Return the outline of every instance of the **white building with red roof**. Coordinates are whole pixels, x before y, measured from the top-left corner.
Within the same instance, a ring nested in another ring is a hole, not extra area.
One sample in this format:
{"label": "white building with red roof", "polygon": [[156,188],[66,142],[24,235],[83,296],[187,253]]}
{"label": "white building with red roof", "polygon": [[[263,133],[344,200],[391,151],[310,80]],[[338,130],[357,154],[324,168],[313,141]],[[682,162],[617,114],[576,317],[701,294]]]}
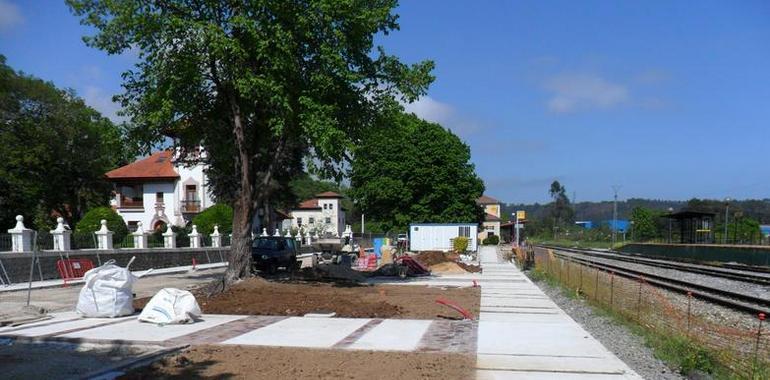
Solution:
{"label": "white building with red roof", "polygon": [[303,201],[295,208],[291,210],[291,227],[296,228],[301,228],[309,232],[315,232],[321,235],[328,234],[338,236],[344,232],[346,220],[346,212],[341,203],[343,196],[337,193],[331,191],[318,194],[314,198]]}
{"label": "white building with red roof", "polygon": [[114,184],[114,197],[111,201],[111,205],[125,220],[130,230],[134,230],[138,222],[142,222],[143,228],[147,230],[163,228],[168,224],[183,226],[195,215],[214,204],[209,190],[207,186],[208,180],[202,164],[189,164],[178,159],[173,150],[154,152],[152,155],[106,173],[108,180]]}

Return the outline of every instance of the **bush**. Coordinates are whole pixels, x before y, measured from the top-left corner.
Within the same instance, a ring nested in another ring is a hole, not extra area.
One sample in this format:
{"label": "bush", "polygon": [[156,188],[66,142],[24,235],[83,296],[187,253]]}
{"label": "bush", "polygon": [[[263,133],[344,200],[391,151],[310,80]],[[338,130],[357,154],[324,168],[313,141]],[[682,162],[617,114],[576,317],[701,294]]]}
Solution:
{"label": "bush", "polygon": [[466,252],[469,244],[469,238],[460,236],[453,239],[452,242],[453,248],[456,253],[462,253]]}
{"label": "bush", "polygon": [[122,241],[128,233],[128,229],[123,218],[115,212],[112,208],[106,207],[98,207],[89,210],[77,224],[74,231],[80,235],[90,234],[100,229],[101,227],[100,221],[103,219],[107,221],[107,228],[114,233],[114,241]]}
{"label": "bush", "polygon": [[215,224],[219,226],[219,232],[222,234],[228,234],[232,232],[233,209],[229,206],[225,204],[218,204],[204,210],[193,218],[192,223],[197,226],[197,231],[206,235],[213,233]]}
{"label": "bush", "polygon": [[495,235],[491,235],[484,239],[483,238],[482,244],[485,245],[495,245],[499,244],[499,236]]}

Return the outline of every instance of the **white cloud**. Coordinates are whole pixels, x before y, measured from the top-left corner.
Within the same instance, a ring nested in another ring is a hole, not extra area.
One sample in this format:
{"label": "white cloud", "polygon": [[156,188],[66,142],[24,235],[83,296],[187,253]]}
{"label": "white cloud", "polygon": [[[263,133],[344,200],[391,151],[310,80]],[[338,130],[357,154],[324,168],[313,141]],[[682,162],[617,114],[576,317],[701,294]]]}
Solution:
{"label": "white cloud", "polygon": [[610,82],[595,74],[561,74],[547,80],[544,87],[547,91],[552,92],[552,96],[548,101],[547,105],[550,110],[557,113],[565,113],[594,108],[605,109],[621,104],[627,101],[629,97],[627,88],[623,85]]}
{"label": "white cloud", "polygon": [[436,100],[428,96],[424,96],[414,103],[404,104],[406,112],[412,113],[425,120],[437,123],[446,128],[448,128],[461,137],[466,138],[474,132],[480,129],[481,125],[477,122],[463,116],[457,112],[455,108],[448,104]]}
{"label": "white cloud", "polygon": [[24,18],[18,6],[14,4],[8,0],[0,0],[0,32],[7,32],[24,22]]}
{"label": "white cloud", "polygon": [[98,111],[104,116],[110,119],[114,122],[120,122],[125,121],[125,117],[118,116],[117,113],[121,108],[119,104],[112,101],[112,96],[108,94],[102,89],[99,87],[91,85],[87,85],[83,94],[83,98],[86,104]]}

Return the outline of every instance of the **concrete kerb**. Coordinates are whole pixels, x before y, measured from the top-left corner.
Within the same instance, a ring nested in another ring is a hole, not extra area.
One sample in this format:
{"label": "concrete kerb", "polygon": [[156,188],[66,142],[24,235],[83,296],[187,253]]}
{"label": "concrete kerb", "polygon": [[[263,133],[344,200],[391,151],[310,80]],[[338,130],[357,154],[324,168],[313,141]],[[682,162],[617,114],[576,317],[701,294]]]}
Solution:
{"label": "concrete kerb", "polygon": [[111,380],[133,369],[149,365],[162,358],[179,352],[189,347],[189,345],[181,345],[174,347],[167,348],[161,346],[157,351],[149,352],[134,358],[125,359],[101,369],[92,371],[85,374],[79,378],[94,380]]}

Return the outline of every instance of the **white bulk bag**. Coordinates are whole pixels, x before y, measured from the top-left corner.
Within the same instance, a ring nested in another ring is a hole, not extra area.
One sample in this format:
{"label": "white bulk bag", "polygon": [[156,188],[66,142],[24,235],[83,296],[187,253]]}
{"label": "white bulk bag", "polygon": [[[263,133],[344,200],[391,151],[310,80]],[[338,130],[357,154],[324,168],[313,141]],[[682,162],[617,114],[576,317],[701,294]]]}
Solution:
{"label": "white bulk bag", "polygon": [[107,317],[112,318],[127,315],[134,314],[133,302],[132,285],[138,278],[129,271],[129,267],[134,260],[133,256],[127,266],[123,268],[115,264],[115,260],[111,260],[99,267],[87,271],[83,277],[85,284],[80,292],[76,309],[77,313],[85,317]]}
{"label": "white bulk bag", "polygon": [[189,323],[200,318],[202,313],[198,304],[193,294],[188,291],[172,288],[165,288],[156,293],[146,305],[138,317],[138,321],[149,322],[159,324],[166,324]]}

